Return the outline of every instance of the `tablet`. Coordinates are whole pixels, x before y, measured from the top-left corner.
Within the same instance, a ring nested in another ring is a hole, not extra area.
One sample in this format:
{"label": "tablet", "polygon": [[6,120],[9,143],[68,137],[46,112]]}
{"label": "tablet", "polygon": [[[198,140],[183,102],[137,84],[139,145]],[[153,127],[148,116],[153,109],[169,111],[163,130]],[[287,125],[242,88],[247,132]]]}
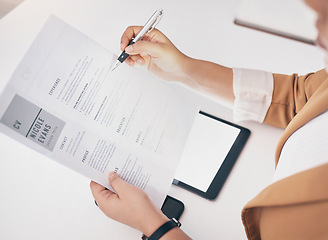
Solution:
{"label": "tablet", "polygon": [[181,160],[178,167],[173,184],[197,194],[208,199],[213,200],[217,197],[246,142],[250,134],[249,130],[240,126],[218,118],[204,112],[200,112],[195,121],[184,149]]}

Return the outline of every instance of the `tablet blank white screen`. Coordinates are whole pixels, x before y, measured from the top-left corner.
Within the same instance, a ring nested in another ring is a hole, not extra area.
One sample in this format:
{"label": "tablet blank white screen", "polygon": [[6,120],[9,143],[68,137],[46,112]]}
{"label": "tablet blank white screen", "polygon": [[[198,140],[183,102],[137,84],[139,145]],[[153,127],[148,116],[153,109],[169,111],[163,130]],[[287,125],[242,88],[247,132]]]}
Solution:
{"label": "tablet blank white screen", "polygon": [[196,119],[185,147],[175,177],[176,179],[185,183],[204,192],[206,192],[208,188],[236,139],[240,131],[240,129],[221,122],[201,114],[199,114]]}

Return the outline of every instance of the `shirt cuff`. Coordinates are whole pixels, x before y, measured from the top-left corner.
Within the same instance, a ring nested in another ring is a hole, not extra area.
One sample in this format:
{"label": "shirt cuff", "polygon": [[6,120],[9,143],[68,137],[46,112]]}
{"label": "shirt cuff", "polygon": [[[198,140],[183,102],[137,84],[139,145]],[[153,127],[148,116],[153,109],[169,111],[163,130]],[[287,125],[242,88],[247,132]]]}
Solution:
{"label": "shirt cuff", "polygon": [[253,70],[237,68],[233,68],[233,89],[235,97],[233,112],[233,117],[235,122],[242,121],[251,120],[256,121],[262,123],[266,115],[272,100],[273,86],[273,77],[272,73],[264,71],[257,70]]}

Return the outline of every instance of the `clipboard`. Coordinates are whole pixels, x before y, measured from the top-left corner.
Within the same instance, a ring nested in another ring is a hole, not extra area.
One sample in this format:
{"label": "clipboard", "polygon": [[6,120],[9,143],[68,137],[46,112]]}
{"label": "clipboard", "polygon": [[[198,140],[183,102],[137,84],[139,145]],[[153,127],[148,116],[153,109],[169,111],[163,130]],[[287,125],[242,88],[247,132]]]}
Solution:
{"label": "clipboard", "polygon": [[174,179],[173,184],[207,199],[214,200],[218,195],[223,186],[247,141],[250,135],[250,130],[243,127],[203,112],[199,112],[199,116],[196,118],[195,125],[192,129],[184,150],[181,161]]}

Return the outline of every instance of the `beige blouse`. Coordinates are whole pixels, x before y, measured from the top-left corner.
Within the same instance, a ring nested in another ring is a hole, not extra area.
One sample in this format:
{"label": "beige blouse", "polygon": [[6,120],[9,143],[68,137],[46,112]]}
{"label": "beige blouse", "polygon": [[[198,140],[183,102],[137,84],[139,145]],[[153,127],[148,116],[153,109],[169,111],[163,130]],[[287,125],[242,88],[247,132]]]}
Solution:
{"label": "beige blouse", "polygon": [[[328,163],[321,166],[301,172],[281,180],[270,185],[262,191],[245,206],[242,212],[242,218],[248,239],[328,239]],[[265,123],[275,126],[286,128],[277,146],[276,151],[275,160],[277,165],[281,151],[287,139],[298,129],[308,122],[322,113],[328,110],[328,76],[325,70],[303,76],[299,76],[295,74],[290,76],[279,74],[273,74],[274,86],[271,104],[264,120]]]}

